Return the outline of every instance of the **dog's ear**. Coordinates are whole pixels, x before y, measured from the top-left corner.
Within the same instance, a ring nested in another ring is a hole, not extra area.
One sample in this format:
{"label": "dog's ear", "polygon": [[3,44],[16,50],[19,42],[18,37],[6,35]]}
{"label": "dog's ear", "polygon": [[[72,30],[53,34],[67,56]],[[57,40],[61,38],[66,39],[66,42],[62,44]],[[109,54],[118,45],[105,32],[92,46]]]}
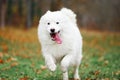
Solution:
{"label": "dog's ear", "polygon": [[63,8],[60,10],[64,15],[68,16],[71,20],[74,20],[72,21],[76,23],[76,15],[72,10],[65,8]]}
{"label": "dog's ear", "polygon": [[51,11],[49,10],[45,13],[51,13]]}

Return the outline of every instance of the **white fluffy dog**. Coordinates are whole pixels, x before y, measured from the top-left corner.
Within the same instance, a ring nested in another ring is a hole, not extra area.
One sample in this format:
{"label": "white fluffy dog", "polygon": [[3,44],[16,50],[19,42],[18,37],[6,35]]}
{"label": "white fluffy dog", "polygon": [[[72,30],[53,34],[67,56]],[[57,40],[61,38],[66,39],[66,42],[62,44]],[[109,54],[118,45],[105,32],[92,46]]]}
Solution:
{"label": "white fluffy dog", "polygon": [[63,8],[59,11],[53,11],[55,12],[48,11],[41,17],[38,28],[38,36],[41,43],[42,49],[42,53],[45,60],[45,61],[47,68],[51,70],[51,71],[55,71],[56,69],[56,63],[60,63],[60,66],[63,73],[63,80],[68,80],[68,67],[73,66],[75,68],[74,77],[75,80],[78,79],[78,80],[80,79],[79,77],[78,70],[82,57],[82,37],[77,26],[76,20],[76,16],[73,11],[72,11],[69,9]]}

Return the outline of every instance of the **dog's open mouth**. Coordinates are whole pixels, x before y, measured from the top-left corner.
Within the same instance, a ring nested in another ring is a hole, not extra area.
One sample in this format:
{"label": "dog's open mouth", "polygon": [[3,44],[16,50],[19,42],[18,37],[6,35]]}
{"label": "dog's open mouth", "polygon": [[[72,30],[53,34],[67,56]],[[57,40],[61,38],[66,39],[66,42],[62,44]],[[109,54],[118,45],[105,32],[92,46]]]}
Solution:
{"label": "dog's open mouth", "polygon": [[50,33],[50,35],[53,41],[54,41],[59,44],[62,44],[62,41],[60,37],[59,32],[55,33]]}

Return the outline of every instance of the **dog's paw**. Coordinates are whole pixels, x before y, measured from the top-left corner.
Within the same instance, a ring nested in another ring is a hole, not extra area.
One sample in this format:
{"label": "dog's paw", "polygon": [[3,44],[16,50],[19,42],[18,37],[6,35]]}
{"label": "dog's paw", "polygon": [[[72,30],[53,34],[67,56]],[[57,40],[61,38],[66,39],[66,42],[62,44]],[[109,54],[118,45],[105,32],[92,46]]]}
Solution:
{"label": "dog's paw", "polygon": [[76,80],[82,80],[80,78],[78,79],[73,79]]}
{"label": "dog's paw", "polygon": [[74,80],[81,80],[79,76],[80,75],[75,75],[74,78]]}
{"label": "dog's paw", "polygon": [[56,69],[56,65],[54,64],[47,67],[52,71],[55,71]]}

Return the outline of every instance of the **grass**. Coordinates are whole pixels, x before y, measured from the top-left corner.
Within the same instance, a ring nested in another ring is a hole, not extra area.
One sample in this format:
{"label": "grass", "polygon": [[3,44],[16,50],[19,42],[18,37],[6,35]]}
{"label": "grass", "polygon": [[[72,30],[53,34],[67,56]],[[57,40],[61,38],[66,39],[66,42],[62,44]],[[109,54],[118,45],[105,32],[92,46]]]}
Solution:
{"label": "grass", "polygon": [[[8,28],[4,30],[0,30],[0,80],[62,80],[62,74],[59,68],[54,72],[50,72],[48,69],[44,68],[44,60],[41,55],[40,46],[40,45],[37,38],[37,29],[33,28],[29,30],[25,31],[27,30],[18,29]],[[82,80],[120,80],[120,37],[119,33],[99,32],[92,31],[88,31],[82,30],[81,32],[83,36],[84,45],[83,48],[83,59],[80,67],[79,72],[80,75]],[[70,69],[69,74],[70,80],[73,80],[72,71],[72,69]]]}

